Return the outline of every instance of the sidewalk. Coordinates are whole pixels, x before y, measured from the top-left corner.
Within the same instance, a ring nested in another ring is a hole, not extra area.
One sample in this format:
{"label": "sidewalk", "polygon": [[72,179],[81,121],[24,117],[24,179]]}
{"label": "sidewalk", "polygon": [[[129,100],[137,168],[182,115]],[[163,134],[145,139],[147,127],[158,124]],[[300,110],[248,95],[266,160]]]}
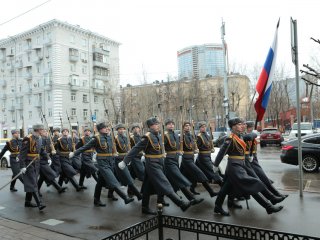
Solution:
{"label": "sidewalk", "polygon": [[2,218],[0,218],[0,239],[3,240],[58,240],[76,240],[81,238],[68,237],[70,236],[65,235],[41,228],[35,227],[30,225],[17,222],[9,220]]}

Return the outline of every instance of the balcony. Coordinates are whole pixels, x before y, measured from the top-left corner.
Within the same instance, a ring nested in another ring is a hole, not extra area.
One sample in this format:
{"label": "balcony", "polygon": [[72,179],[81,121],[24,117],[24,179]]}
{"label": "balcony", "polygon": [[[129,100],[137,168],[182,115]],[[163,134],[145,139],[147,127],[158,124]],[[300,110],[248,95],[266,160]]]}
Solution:
{"label": "balcony", "polygon": [[44,41],[44,45],[47,46],[53,45],[52,44],[52,40],[51,39],[47,39]]}
{"label": "balcony", "polygon": [[70,88],[72,91],[76,91],[80,90],[80,86],[78,85],[74,85],[70,84]]}
{"label": "balcony", "polygon": [[109,55],[109,51],[107,50],[105,50],[99,47],[93,47],[93,53],[99,53],[105,55]]}
{"label": "balcony", "polygon": [[38,108],[42,108],[42,102],[41,101],[37,101],[36,103],[35,101],[34,107]]}
{"label": "balcony", "polygon": [[32,80],[32,73],[31,72],[27,72],[25,76],[25,79],[29,81],[30,80]]}
{"label": "balcony", "polygon": [[13,112],[15,111],[15,106],[9,106],[8,109],[8,111]]}
{"label": "balcony", "polygon": [[104,94],[105,93],[105,89],[103,88],[93,88],[93,93],[98,94]]}
{"label": "balcony", "polygon": [[2,100],[6,100],[7,98],[7,94],[5,93],[3,93],[0,95]]}
{"label": "balcony", "polygon": [[108,63],[104,63],[99,61],[93,61],[93,67],[98,67],[106,69],[109,69],[109,64]]}
{"label": "balcony", "polygon": [[110,81],[109,76],[97,75],[99,74],[94,73],[93,76],[93,78],[97,80],[101,80],[105,82],[109,81],[109,79]]}
{"label": "balcony", "polygon": [[40,49],[43,47],[42,44],[34,44],[32,48],[33,49],[35,50]]}
{"label": "balcony", "polygon": [[7,57],[13,57],[14,55],[13,51],[11,51],[7,53]]}
{"label": "balcony", "polygon": [[23,103],[17,103],[15,108],[17,109],[15,110],[22,110],[23,108]]}
{"label": "balcony", "polygon": [[27,62],[24,64],[26,68],[31,68],[33,64],[31,63],[33,62]]}
{"label": "balcony", "polygon": [[3,88],[7,86],[7,81],[5,80],[0,80],[0,87],[2,87]]}
{"label": "balcony", "polygon": [[71,62],[75,62],[79,61],[79,55],[69,55],[69,61]]}
{"label": "balcony", "polygon": [[31,45],[27,45],[25,48],[25,52],[31,52],[33,49]]}
{"label": "balcony", "polygon": [[3,62],[7,61],[6,60],[6,56],[4,52],[0,57],[0,61]]}
{"label": "balcony", "polygon": [[21,69],[19,68],[23,68],[23,61],[21,60],[17,62],[16,61],[16,66],[15,64],[16,68]]}
{"label": "balcony", "polygon": [[35,56],[33,62],[37,64],[41,62],[43,59],[43,57],[41,56]]}

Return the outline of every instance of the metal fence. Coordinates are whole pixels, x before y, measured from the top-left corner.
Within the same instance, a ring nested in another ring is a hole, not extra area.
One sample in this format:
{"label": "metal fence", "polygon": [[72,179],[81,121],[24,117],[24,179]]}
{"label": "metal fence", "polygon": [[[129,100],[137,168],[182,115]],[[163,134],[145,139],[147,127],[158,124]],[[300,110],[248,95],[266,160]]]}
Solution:
{"label": "metal fence", "polygon": [[[215,239],[220,240],[224,239],[247,240],[320,240],[318,237],[306,236],[295,234],[264,229],[221,223],[188,218],[177,217],[175,216],[162,215],[162,208],[158,208],[158,216],[152,218],[143,222],[139,223],[103,239],[104,240],[126,240],[141,239],[142,235],[146,240],[152,239],[153,240],[159,239],[160,240],[185,240],[192,239],[201,240],[203,236],[210,236],[210,239]],[[182,232],[193,233],[195,234],[182,236]],[[170,235],[165,237],[164,231],[168,231]],[[176,232],[176,237],[173,237],[172,230]],[[150,237],[150,233],[152,233],[152,237]]]}

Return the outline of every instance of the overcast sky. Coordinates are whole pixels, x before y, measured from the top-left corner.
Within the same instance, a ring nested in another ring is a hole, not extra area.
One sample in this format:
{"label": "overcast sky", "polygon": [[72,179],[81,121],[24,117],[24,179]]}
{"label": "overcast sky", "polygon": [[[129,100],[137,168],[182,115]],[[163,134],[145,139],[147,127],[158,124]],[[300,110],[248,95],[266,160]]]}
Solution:
{"label": "overcast sky", "polygon": [[[0,39],[4,38],[21,32],[55,18],[101,34],[123,43],[120,47],[120,74],[121,84],[138,84],[142,83],[143,68],[147,73],[147,78],[149,82],[166,78],[167,74],[177,75],[177,50],[194,44],[215,43],[221,43],[220,29],[222,17],[226,25],[226,34],[225,39],[228,45],[230,63],[249,68],[256,64],[263,65],[274,35],[275,27],[280,16],[281,20],[279,31],[278,64],[285,64],[289,76],[294,76],[294,67],[291,61],[290,44],[290,16],[298,20],[298,33],[300,66],[304,63],[311,63],[310,57],[319,49],[320,45],[312,41],[309,37],[320,38],[318,13],[320,8],[320,0],[271,0],[267,1],[249,0],[216,0],[163,0],[159,1],[147,0],[119,0],[115,1],[103,0],[52,0],[46,4],[10,22],[0,26]],[[47,0],[14,0],[6,1],[2,0],[1,7],[0,23],[4,22],[46,1]]]}

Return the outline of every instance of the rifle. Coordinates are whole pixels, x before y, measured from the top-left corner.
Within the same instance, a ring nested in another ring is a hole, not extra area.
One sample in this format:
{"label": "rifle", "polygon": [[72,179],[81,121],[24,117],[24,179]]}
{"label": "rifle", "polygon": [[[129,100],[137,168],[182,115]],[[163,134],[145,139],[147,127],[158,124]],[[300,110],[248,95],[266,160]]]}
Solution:
{"label": "rifle", "polygon": [[180,147],[179,145],[181,154],[183,151],[183,138],[184,134],[183,127],[183,106],[180,106],[180,111],[181,117],[180,115],[181,121],[181,125],[180,136],[180,140],[179,138],[180,142]]}
{"label": "rifle", "polygon": [[61,128],[60,128],[62,131],[63,125],[61,115],[60,111],[59,113],[59,116]]}
{"label": "rifle", "polygon": [[105,112],[108,118],[108,119],[110,122],[111,131],[112,145],[113,145],[112,148],[114,154],[118,154],[117,151],[115,143],[114,133],[114,129],[112,124],[112,120],[111,122],[109,118],[109,114],[107,109],[105,107]]}
{"label": "rifle", "polygon": [[80,127],[77,116],[75,114],[77,124],[78,138],[80,139],[81,138],[80,131]]}
{"label": "rifle", "polygon": [[50,141],[51,152],[52,151],[56,151],[53,143],[54,142],[52,137],[53,135],[51,131],[47,121],[45,115],[42,110],[43,109],[40,109],[41,113],[41,114],[48,129],[48,134]]}
{"label": "rifle", "polygon": [[161,109],[161,105],[159,102],[158,106],[160,118],[159,120],[160,120],[162,128],[161,131],[161,136],[162,144],[161,142],[162,148],[162,152],[163,156],[165,155],[165,151],[164,140],[164,127],[162,114]]}
{"label": "rifle", "polygon": [[92,110],[90,109],[91,118],[93,130],[94,136],[95,134],[95,127],[93,119]]}
{"label": "rifle", "polygon": [[195,133],[194,121],[192,119],[192,134],[194,139],[195,149],[196,150],[198,150],[197,141]]}
{"label": "rifle", "polygon": [[73,136],[72,127],[69,116],[67,111],[66,109],[66,113],[70,128],[71,139],[72,143],[72,149],[74,153],[75,150],[75,141]]}
{"label": "rifle", "polygon": [[213,140],[214,140],[213,137],[211,124],[208,119],[210,119],[208,117],[208,113],[206,110],[205,113],[207,120],[207,124],[209,125],[207,125],[209,128],[210,144],[212,149],[214,149]]}

